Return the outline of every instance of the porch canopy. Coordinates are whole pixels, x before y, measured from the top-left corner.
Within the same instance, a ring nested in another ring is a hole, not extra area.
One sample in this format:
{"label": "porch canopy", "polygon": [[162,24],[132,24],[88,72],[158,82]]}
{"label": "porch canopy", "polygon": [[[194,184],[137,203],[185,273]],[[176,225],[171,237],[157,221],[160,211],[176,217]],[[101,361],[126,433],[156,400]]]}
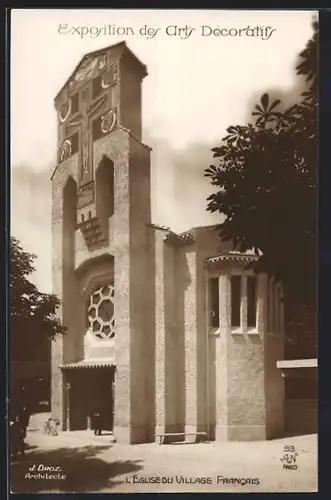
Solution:
{"label": "porch canopy", "polygon": [[61,370],[73,370],[85,368],[107,368],[114,367],[116,366],[114,360],[115,359],[87,359],[83,360],[66,364],[60,365]]}

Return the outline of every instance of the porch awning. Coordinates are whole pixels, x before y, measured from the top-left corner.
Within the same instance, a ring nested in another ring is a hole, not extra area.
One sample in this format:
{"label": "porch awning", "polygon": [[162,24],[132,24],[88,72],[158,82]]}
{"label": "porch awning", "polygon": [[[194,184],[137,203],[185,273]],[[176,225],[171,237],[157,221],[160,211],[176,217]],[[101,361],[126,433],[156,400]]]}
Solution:
{"label": "porch awning", "polygon": [[226,253],[225,253],[212,257],[208,258],[205,260],[207,268],[211,270],[215,270],[225,265],[227,265],[233,268],[242,268],[253,262],[256,262],[259,258],[259,256],[252,252],[241,253],[236,251],[231,251]]}
{"label": "porch awning", "polygon": [[59,367],[63,370],[81,369],[84,368],[99,368],[114,367],[116,366],[113,359],[89,359],[91,360],[86,359],[88,360],[83,360],[62,365]]}

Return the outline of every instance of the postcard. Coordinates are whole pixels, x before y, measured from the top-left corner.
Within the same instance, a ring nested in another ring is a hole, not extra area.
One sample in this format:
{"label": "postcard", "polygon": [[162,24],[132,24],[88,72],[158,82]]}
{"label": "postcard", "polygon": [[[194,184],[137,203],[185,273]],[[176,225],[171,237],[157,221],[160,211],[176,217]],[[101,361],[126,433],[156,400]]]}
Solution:
{"label": "postcard", "polygon": [[317,308],[316,291],[318,78],[316,73],[319,25],[316,11],[13,9],[11,13],[10,71],[11,141],[11,319],[10,386],[8,416],[10,490],[14,493],[311,492],[318,491],[317,420]]}

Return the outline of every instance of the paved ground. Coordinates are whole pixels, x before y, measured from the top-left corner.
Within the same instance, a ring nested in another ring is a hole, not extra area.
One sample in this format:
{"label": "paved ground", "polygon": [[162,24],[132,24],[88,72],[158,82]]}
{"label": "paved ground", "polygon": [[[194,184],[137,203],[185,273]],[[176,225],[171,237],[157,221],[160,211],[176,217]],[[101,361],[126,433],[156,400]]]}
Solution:
{"label": "paved ground", "polygon": [[[37,430],[29,430],[27,438],[27,452],[24,458],[11,464],[11,492],[33,492],[37,493],[58,492],[108,492],[113,493],[150,492],[317,492],[317,435],[309,435],[265,442],[244,442],[165,445],[149,444],[131,446],[111,443],[111,435],[96,437],[89,431],[61,433],[57,436],[48,436]],[[287,454],[283,451],[285,446],[295,446],[297,470],[284,470],[282,458]]]}

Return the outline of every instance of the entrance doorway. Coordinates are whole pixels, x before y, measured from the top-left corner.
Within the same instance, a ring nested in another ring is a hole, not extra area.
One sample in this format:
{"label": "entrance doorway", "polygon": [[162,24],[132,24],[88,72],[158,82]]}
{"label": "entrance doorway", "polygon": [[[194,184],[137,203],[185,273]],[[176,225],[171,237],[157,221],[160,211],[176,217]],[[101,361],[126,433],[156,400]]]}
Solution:
{"label": "entrance doorway", "polygon": [[67,380],[70,388],[67,395],[67,406],[70,430],[84,430],[93,427],[93,415],[99,412],[102,422],[102,429],[108,431],[113,431],[114,413],[114,391],[115,369],[112,365],[108,367],[92,367],[94,368],[85,367],[81,369],[73,369],[68,372]]}

